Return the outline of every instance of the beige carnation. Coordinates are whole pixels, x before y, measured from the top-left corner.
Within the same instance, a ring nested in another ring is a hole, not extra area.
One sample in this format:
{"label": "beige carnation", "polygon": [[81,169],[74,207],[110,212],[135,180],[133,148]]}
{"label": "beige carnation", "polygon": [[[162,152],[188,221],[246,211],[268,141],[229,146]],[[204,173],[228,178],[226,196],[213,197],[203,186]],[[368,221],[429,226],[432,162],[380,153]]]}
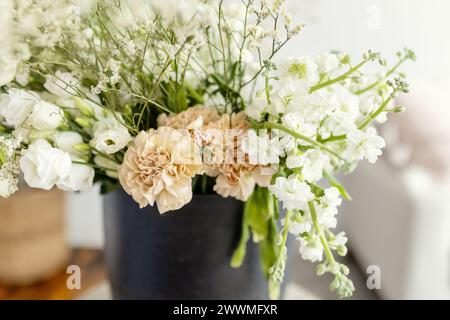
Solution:
{"label": "beige carnation", "polygon": [[159,115],[157,121],[158,127],[165,126],[177,129],[192,129],[207,125],[220,119],[220,115],[215,108],[207,107],[199,105],[197,106],[191,107],[184,111],[177,114],[168,115],[164,113]]}
{"label": "beige carnation", "polygon": [[156,130],[152,129],[147,132],[143,131],[139,133],[125,154],[123,162],[119,169],[119,180],[125,191],[132,196],[141,208],[156,202],[160,213],[181,208],[192,199],[192,177],[202,172],[200,149],[192,140],[188,133],[184,133],[179,130],[167,127],[161,127]]}

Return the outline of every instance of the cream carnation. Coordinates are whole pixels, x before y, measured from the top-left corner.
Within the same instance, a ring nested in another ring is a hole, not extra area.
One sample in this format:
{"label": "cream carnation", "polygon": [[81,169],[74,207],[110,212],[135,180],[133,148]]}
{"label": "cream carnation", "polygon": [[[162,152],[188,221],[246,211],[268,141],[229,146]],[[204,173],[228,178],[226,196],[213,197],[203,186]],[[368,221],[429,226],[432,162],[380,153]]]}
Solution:
{"label": "cream carnation", "polygon": [[161,127],[156,130],[152,129],[147,132],[143,131],[139,133],[125,154],[123,162],[119,169],[119,181],[125,190],[142,208],[148,205],[152,205],[156,202],[160,213],[178,209],[190,201],[192,197],[191,179],[202,172],[202,167],[199,147],[194,143],[189,135],[175,129],[167,127]]}

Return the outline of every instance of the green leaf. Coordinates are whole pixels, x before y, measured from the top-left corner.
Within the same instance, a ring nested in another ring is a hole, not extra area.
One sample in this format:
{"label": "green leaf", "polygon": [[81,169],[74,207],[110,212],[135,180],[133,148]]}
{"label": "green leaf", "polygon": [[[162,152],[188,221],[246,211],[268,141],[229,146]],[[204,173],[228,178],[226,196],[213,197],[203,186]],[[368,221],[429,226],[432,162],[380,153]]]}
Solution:
{"label": "green leaf", "polygon": [[277,232],[277,228],[276,223],[274,218],[271,218],[268,222],[268,233],[267,238],[260,242],[259,246],[260,252],[260,258],[261,268],[267,280],[270,276],[269,268],[275,264],[278,255],[279,249],[276,242]]}
{"label": "green leaf", "polygon": [[113,191],[119,188],[120,185],[117,181],[113,180],[108,180],[106,179],[102,181],[101,184],[100,192],[102,195]]}
{"label": "green leaf", "polygon": [[267,188],[256,187],[254,192],[251,198],[247,202],[248,209],[247,218],[247,222],[251,229],[253,237],[253,241],[258,243],[262,241],[267,238],[268,232],[268,221],[271,216],[272,218],[274,214],[274,210],[272,202],[272,196],[269,192]]}
{"label": "green leaf", "polygon": [[245,205],[242,220],[242,224],[241,235],[239,243],[233,254],[230,264],[232,268],[239,268],[242,264],[246,254],[247,243],[250,237],[250,233],[249,228],[247,223],[248,205],[249,201]]}

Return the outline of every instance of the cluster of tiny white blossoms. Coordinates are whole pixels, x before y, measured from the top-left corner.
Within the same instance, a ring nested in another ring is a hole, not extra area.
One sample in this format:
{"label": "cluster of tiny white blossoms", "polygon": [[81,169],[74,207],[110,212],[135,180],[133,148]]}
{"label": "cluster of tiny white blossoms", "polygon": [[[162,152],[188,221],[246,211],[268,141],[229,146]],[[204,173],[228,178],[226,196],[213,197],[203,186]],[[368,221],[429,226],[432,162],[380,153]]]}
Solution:
{"label": "cluster of tiny white blossoms", "polygon": [[[141,206],[157,204],[161,212],[178,209],[192,199],[192,194],[213,192],[245,201],[240,242],[233,255],[231,266],[237,267],[243,264],[247,242],[250,238],[262,246],[261,265],[269,284],[269,297],[278,299],[287,257],[287,237],[289,233],[299,241],[301,258],[318,263],[317,274],[331,273],[335,276],[330,287],[343,297],[349,296],[354,289],[348,277],[349,269],[335,260],[334,254],[345,255],[347,238],[343,232],[334,234],[341,197],[350,198],[334,176],[338,172],[351,172],[361,159],[374,163],[381,154],[385,143],[372,123],[386,121],[389,113],[404,110],[394,104],[396,95],[409,89],[398,69],[403,62],[414,59],[414,53],[407,49],[398,53],[398,62],[390,68],[378,53],[368,51],[356,62],[344,53],[323,52],[318,55],[279,59],[277,55],[289,40],[301,32],[305,25],[293,21],[284,0],[243,0],[231,4],[221,0],[89,0],[35,1],[5,0],[0,2],[0,16],[5,30],[0,36],[0,195],[6,197],[17,191],[19,172],[30,187],[45,189],[57,188],[73,191],[90,190],[95,180],[102,184],[102,193],[121,185]],[[211,152],[211,158],[216,158],[215,149],[222,151],[232,163],[196,164],[177,163],[171,158],[183,155],[187,160]],[[235,130],[239,134],[223,146],[223,135],[208,132]],[[367,72],[366,65],[379,63],[381,71]],[[176,146],[166,139],[173,135],[183,142]],[[187,134],[173,133],[180,128]],[[279,202],[285,210],[280,213]]]}

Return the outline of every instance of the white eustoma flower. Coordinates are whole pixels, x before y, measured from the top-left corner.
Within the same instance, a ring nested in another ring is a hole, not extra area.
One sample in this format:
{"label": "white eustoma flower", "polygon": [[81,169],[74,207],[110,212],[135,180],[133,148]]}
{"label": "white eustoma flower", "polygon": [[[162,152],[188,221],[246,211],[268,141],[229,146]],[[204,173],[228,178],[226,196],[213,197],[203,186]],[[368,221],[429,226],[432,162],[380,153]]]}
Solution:
{"label": "white eustoma flower", "polygon": [[279,164],[279,159],[284,153],[280,145],[278,136],[271,138],[266,133],[259,136],[257,134],[254,130],[249,130],[246,136],[242,142],[242,150],[248,154],[250,164],[268,165],[269,164]]}
{"label": "white eustoma flower", "polygon": [[53,147],[46,140],[40,139],[30,144],[27,150],[24,151],[20,161],[20,165],[21,169],[24,174],[24,179],[30,187],[39,188],[49,190],[57,183],[66,178],[70,173],[72,165],[72,162],[69,154],[59,149]]}
{"label": "white eustoma flower", "polygon": [[58,96],[62,98],[67,98],[76,95],[79,84],[79,80],[74,77],[71,73],[67,72],[56,71],[55,75],[49,75],[46,77],[46,81],[44,85],[45,89],[51,93]]}
{"label": "white eustoma flower", "polygon": [[288,178],[282,177],[277,178],[274,185],[270,185],[269,189],[283,204],[286,209],[291,210],[306,210],[308,201],[314,200],[314,195],[311,191],[310,187],[304,182],[299,180],[296,176],[292,175]]}
{"label": "white eustoma flower", "polygon": [[63,179],[57,183],[57,187],[62,190],[69,191],[87,191],[91,190],[93,184],[93,180],[95,175],[95,172],[93,168],[87,165],[75,163],[76,164],[72,164],[70,172],[67,177]]}
{"label": "white eustoma flower", "polygon": [[336,69],[339,66],[340,62],[336,54],[334,54],[326,52],[322,52],[316,56],[315,61],[317,65],[317,67],[320,73],[329,73]]}
{"label": "white eustoma flower", "polygon": [[57,128],[62,124],[63,120],[63,113],[61,109],[57,106],[51,103],[49,103],[43,100],[40,100],[34,104],[32,112],[28,120],[28,122],[34,129],[39,130],[53,130]]}
{"label": "white eustoma flower", "polygon": [[385,146],[385,142],[383,138],[377,135],[376,129],[370,126],[365,132],[360,130],[356,130],[352,131],[347,134],[349,144],[348,144],[347,148],[344,153],[345,157],[351,160],[360,160],[367,159],[371,163],[375,163],[377,159],[382,153],[381,149]]}
{"label": "white eustoma flower", "polygon": [[22,125],[28,117],[32,111],[34,105],[41,99],[33,93],[23,90],[11,88],[8,92],[0,95],[0,116],[4,116],[7,125],[16,128]]}
{"label": "white eustoma flower", "polygon": [[312,235],[311,238],[307,239],[301,238],[297,239],[300,241],[300,246],[299,251],[302,258],[302,259],[314,262],[322,261],[323,255],[323,248],[321,243],[319,237]]}
{"label": "white eustoma flower", "polygon": [[71,131],[65,131],[61,132],[58,132],[55,134],[53,139],[57,147],[63,151],[68,153],[72,155],[79,155],[79,151],[78,151],[73,147],[75,146],[83,143],[83,139],[81,135],[79,133]]}
{"label": "white eustoma flower", "polygon": [[90,143],[92,147],[99,151],[103,153],[110,154],[114,153],[126,147],[131,140],[131,136],[128,131],[128,129],[119,122],[112,114],[109,114],[105,117],[100,119],[95,123],[93,128],[94,136]]}

